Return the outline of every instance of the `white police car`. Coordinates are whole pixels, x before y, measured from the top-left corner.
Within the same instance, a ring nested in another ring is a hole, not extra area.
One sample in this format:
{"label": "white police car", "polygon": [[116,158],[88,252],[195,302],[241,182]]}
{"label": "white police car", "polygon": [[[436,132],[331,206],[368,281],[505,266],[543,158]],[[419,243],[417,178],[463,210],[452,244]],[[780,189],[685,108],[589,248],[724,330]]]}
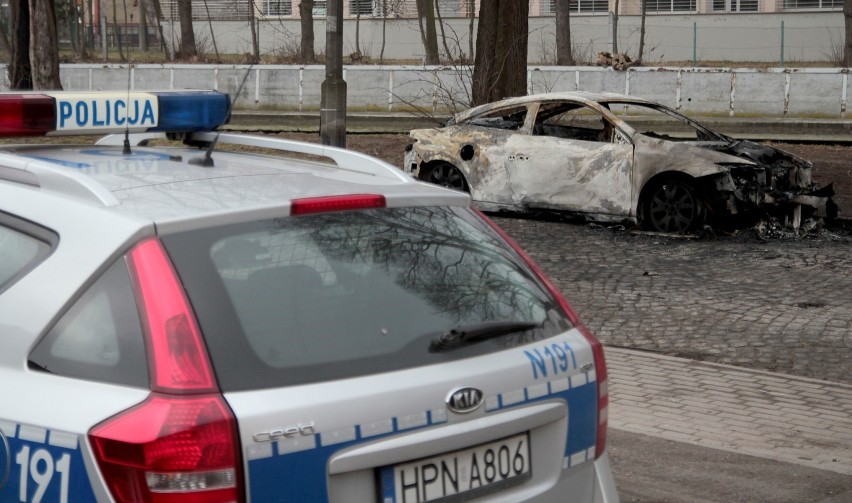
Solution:
{"label": "white police car", "polygon": [[[0,95],[0,136],[118,132],[94,145],[16,145],[0,151],[0,502],[254,502],[618,501],[606,454],[607,382],[602,348],[536,266],[501,231],[473,209],[466,194],[414,181],[392,166],[354,152],[282,140],[211,132],[229,118],[229,97],[214,91],[139,93],[37,93]],[[323,156],[330,162],[213,149],[226,143]],[[188,147],[140,146],[165,132],[186,142]]]}

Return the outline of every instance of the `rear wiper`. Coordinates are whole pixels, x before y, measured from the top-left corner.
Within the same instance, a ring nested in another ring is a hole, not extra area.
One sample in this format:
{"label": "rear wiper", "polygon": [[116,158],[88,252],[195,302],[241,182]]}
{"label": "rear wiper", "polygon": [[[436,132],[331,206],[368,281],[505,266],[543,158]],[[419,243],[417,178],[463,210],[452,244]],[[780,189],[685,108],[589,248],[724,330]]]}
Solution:
{"label": "rear wiper", "polygon": [[513,333],[521,332],[540,327],[542,323],[531,322],[509,321],[488,321],[472,324],[459,326],[437,336],[431,342],[429,352],[439,352],[451,349],[471,343]]}

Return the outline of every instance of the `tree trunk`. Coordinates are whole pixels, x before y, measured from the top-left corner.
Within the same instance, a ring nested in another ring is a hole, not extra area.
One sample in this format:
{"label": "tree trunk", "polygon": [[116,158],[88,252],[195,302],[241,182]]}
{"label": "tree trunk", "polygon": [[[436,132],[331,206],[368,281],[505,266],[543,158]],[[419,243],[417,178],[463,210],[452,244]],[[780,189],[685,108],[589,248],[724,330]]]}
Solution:
{"label": "tree trunk", "polygon": [[843,10],[844,13],[845,27],[844,62],[843,63],[845,67],[852,67],[852,0],[845,0]]}
{"label": "tree trunk", "polygon": [[425,63],[431,65],[436,65],[440,63],[438,51],[437,38],[437,33],[435,23],[434,0],[417,0],[416,5],[422,40],[425,52]]}
{"label": "tree trunk", "polygon": [[9,56],[7,59],[9,62],[11,59],[12,49],[6,30],[4,26],[0,25],[0,46],[2,46],[2,51]]}
{"label": "tree trunk", "polygon": [[382,64],[383,62],[384,52],[386,44],[386,31],[388,11],[387,6],[387,0],[381,0],[382,26],[382,39],[380,52],[379,59],[379,63]]}
{"label": "tree trunk", "polygon": [[[3,52],[6,53],[6,61],[12,61],[12,44],[9,40],[9,36],[6,30],[5,23],[0,23],[0,44],[3,48]],[[14,29],[13,24],[12,26],[11,11],[13,8],[14,1],[13,0],[9,6],[10,12],[10,16],[8,21],[10,28]]]}
{"label": "tree trunk", "polygon": [[84,41],[84,46],[85,50],[94,52],[96,47],[95,42],[95,27],[98,23],[98,21],[95,17],[94,10],[94,0],[85,0],[86,6],[86,13],[88,16],[89,22],[89,26],[85,28]]}
{"label": "tree trunk", "polygon": [[475,5],[475,0],[468,0],[468,10],[469,24],[468,28],[469,34],[469,56],[468,61],[473,62],[475,57],[474,38]]}
{"label": "tree trunk", "polygon": [[123,52],[122,45],[121,37],[120,28],[117,17],[118,10],[116,4],[116,0],[112,0],[113,16],[112,31],[116,41],[121,62],[126,60]]}
{"label": "tree trunk", "polygon": [[208,5],[207,0],[203,1],[208,20],[208,24],[210,32],[210,36],[212,41],[216,58],[216,62],[218,63],[220,62],[220,58],[217,45],[211,18]]}
{"label": "tree trunk", "polygon": [[31,0],[30,7],[30,32],[31,36],[30,51],[30,62],[35,62],[32,66],[32,85],[35,90],[62,90],[59,72],[59,55],[54,4],[53,0]]}
{"label": "tree trunk", "polygon": [[615,0],[614,7],[612,14],[612,54],[614,55],[618,53],[618,20],[619,0]]}
{"label": "tree trunk", "polygon": [[181,58],[186,59],[194,57],[197,55],[192,18],[192,11],[191,0],[177,0],[181,34],[181,46],[180,54]]}
{"label": "tree trunk", "polygon": [[257,63],[259,60],[259,35],[256,24],[256,18],[254,15],[254,11],[255,7],[254,0],[247,0],[248,6],[248,19],[250,27],[253,53],[252,63]]}
{"label": "tree trunk", "polygon": [[29,52],[30,40],[30,13],[28,0],[11,0],[10,7],[10,24],[13,35],[11,42],[12,48],[8,73],[10,88],[16,90],[26,90],[33,89],[32,71]]}
{"label": "tree trunk", "polygon": [[556,61],[557,65],[566,66],[571,66],[575,65],[571,43],[570,24],[570,0],[555,0],[556,34]]}
{"label": "tree trunk", "polygon": [[444,47],[446,58],[451,62],[455,59],[453,54],[448,44],[443,21],[440,11],[440,7],[439,2],[435,2],[435,10],[437,19],[437,23],[440,29],[441,35],[442,43]]}
{"label": "tree trunk", "polygon": [[314,0],[302,0],[299,4],[299,8],[301,31],[300,53],[301,63],[304,64],[315,63],[316,57],[314,47],[313,9]]}
{"label": "tree trunk", "polygon": [[76,4],[68,2],[60,5],[60,9],[65,9],[62,13],[68,33],[74,55],[78,58],[80,55],[80,47],[78,43],[77,35],[78,31],[76,9]]}
{"label": "tree trunk", "polygon": [[643,60],[644,54],[645,36],[646,10],[647,0],[641,0],[641,15],[640,34],[638,54],[636,64],[641,65]]}
{"label": "tree trunk", "polygon": [[482,0],[480,7],[479,23],[477,34],[475,63],[472,86],[473,94],[472,100],[474,106],[513,96],[521,96],[526,94],[526,80],[528,37],[528,23],[529,5],[527,1],[507,0]]}
{"label": "tree trunk", "polygon": [[360,58],[361,55],[359,38],[360,40],[360,4],[356,1],[356,19],[355,42],[355,51],[356,55]]}
{"label": "tree trunk", "polygon": [[169,54],[162,26],[160,22],[161,16],[161,8],[158,0],[140,0],[140,1],[145,13],[146,25],[150,22],[155,22],[161,48],[165,54]]}
{"label": "tree trunk", "polygon": [[144,0],[139,3],[138,16],[139,14],[138,29],[139,34],[138,45],[140,52],[147,53],[149,49],[148,44],[148,19]]}

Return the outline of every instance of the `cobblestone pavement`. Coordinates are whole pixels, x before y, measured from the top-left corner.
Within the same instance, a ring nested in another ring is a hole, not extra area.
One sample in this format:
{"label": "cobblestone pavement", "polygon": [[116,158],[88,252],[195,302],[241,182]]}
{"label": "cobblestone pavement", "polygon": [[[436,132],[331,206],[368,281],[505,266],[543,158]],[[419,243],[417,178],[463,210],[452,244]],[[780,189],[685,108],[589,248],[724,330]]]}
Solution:
{"label": "cobblestone pavement", "polygon": [[[761,240],[750,230],[737,237],[698,240],[631,232],[622,229],[523,219],[494,218],[540,265],[562,291],[583,320],[605,344],[610,378],[609,425],[613,430],[812,468],[829,473],[816,488],[822,494],[836,494],[839,502],[852,495],[852,331],[852,237],[823,231],[818,238]],[[621,490],[632,487],[630,476],[638,467],[614,457],[613,469]],[[775,493],[755,488],[742,500],[777,501]],[[677,481],[659,481],[667,500],[683,489]],[[790,479],[790,488],[817,500],[807,483]],[[703,502],[731,501],[730,496],[704,491]],[[720,467],[719,479],[742,485],[744,480],[725,478]]]}
{"label": "cobblestone pavement", "polygon": [[852,241],[848,234],[824,232],[817,238],[759,240],[754,234],[706,239],[689,239],[629,232],[624,229],[510,218],[494,218],[540,265],[562,291],[589,328],[608,346],[639,349],[668,355],[852,384]]}

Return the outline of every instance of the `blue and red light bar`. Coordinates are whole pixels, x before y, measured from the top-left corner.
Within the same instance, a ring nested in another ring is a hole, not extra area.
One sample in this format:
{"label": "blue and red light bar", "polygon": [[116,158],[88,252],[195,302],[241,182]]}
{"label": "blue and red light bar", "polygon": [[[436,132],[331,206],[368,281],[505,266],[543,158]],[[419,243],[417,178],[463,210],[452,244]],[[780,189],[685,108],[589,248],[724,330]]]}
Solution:
{"label": "blue and red light bar", "polygon": [[168,132],[177,133],[214,130],[227,123],[230,117],[230,100],[227,94],[209,90],[134,92],[75,92],[53,91],[25,93],[0,93],[0,137],[19,136],[72,135],[117,133]]}

